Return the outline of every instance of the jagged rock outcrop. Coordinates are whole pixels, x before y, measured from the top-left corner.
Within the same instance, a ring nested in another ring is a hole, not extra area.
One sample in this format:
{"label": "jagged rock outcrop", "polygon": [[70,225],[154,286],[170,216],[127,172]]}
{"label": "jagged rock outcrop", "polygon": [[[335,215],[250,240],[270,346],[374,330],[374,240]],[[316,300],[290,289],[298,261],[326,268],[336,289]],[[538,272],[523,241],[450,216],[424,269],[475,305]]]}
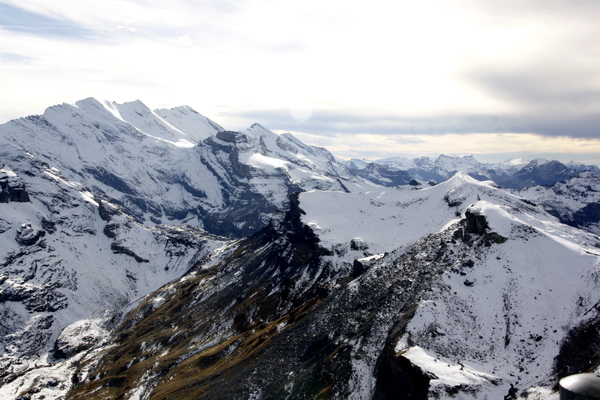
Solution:
{"label": "jagged rock outcrop", "polygon": [[5,164],[4,169],[0,169],[0,203],[17,202],[29,202],[30,200],[29,195],[22,180],[11,170],[7,169]]}

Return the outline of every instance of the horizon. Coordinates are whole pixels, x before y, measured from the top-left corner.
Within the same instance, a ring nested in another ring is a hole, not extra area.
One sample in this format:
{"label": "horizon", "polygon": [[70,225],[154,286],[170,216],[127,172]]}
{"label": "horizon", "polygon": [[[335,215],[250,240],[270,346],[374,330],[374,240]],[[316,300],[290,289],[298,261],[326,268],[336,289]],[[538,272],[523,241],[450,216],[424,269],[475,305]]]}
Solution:
{"label": "horizon", "polygon": [[[355,150],[351,152],[345,152],[343,147],[338,153],[329,146],[322,144],[323,138],[317,135],[278,129],[273,129],[262,122],[255,121],[250,123],[246,126],[238,127],[232,129],[224,127],[222,123],[211,118],[187,104],[162,107],[151,107],[141,100],[126,101],[120,104],[138,102],[154,111],[161,108],[167,108],[188,107],[222,126],[227,130],[236,131],[243,131],[257,123],[277,134],[291,133],[307,144],[325,148],[333,154],[336,159],[348,161],[352,159],[367,160],[371,162],[393,158],[414,159],[424,157],[435,159],[443,155],[454,157],[466,157],[471,156],[481,163],[488,164],[494,164],[506,162],[522,158],[528,162],[538,159],[550,161],[555,160],[565,164],[571,163],[600,166],[600,157],[598,161],[582,159],[576,159],[562,153],[522,152],[517,152],[489,154],[459,151],[455,152],[437,152],[429,150],[419,153],[414,151],[410,153],[394,152],[383,152],[369,151],[359,152]],[[0,126],[13,120],[36,115],[43,115],[46,109],[63,104],[69,104],[75,106],[76,101],[46,106],[43,112],[17,117],[4,122],[0,121]],[[102,102],[116,102],[112,100],[90,97]],[[331,137],[327,137],[324,141],[331,143]],[[468,138],[469,134],[461,134],[462,138]],[[348,143],[344,144],[349,147],[354,147]],[[342,138],[345,143],[348,138]]]}

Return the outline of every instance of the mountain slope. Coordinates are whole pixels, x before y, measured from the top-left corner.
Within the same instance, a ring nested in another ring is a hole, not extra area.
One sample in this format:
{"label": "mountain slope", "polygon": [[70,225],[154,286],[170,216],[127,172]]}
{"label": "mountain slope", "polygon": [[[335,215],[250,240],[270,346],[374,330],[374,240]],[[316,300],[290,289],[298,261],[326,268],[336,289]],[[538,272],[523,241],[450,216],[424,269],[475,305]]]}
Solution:
{"label": "mountain slope", "polygon": [[[111,330],[128,307],[141,297],[185,273],[199,259],[210,258],[212,253],[226,244],[226,240],[188,226],[175,227],[157,226],[152,228],[141,226],[111,203],[94,196],[87,188],[62,176],[57,169],[15,147],[5,146],[0,149],[1,173],[8,177],[9,198],[0,204],[0,312],[2,316],[0,323],[0,397],[11,399],[56,368],[73,369],[86,351],[109,338]],[[69,372],[50,373],[55,384],[49,386],[51,392],[65,392],[71,384]]]}
{"label": "mountain slope", "polygon": [[[115,347],[108,349],[96,368],[77,373],[82,382],[68,398],[110,397],[135,398],[347,398],[351,399],[416,398],[499,398],[527,390],[541,393],[561,375],[593,366],[594,343],[578,359],[564,354],[577,336],[572,334],[577,328],[598,320],[598,238],[561,224],[539,209],[506,192],[460,174],[448,182],[420,191],[384,189],[378,195],[313,191],[293,198],[289,215],[240,243],[240,247],[218,266],[197,265],[193,273],[147,297],[116,331]],[[561,290],[565,282],[572,290]]]}

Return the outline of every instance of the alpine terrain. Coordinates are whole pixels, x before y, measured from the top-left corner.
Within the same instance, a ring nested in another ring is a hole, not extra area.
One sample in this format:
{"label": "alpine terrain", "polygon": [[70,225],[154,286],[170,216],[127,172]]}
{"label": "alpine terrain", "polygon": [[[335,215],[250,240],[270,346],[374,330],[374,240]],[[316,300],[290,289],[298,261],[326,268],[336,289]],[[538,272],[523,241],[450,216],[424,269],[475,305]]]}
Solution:
{"label": "alpine terrain", "polygon": [[152,111],[139,101],[121,104],[92,98],[48,108],[43,115],[16,119],[0,127],[0,399],[558,399],[557,381],[566,375],[600,369],[600,172],[596,166],[545,160],[516,159],[496,164],[479,163],[472,155],[340,161],[325,149],[305,144],[290,134],[277,134],[256,123],[244,131],[229,131],[187,106]]}

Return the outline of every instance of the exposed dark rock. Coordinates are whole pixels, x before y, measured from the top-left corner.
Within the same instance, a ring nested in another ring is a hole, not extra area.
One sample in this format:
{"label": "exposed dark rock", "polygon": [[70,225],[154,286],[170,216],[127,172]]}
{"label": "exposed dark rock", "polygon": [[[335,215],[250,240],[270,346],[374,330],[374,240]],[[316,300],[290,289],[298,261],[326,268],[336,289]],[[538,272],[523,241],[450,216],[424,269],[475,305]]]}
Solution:
{"label": "exposed dark rock", "polygon": [[118,223],[107,223],[103,230],[104,235],[108,237],[109,238],[115,238],[117,235],[117,231],[120,226]]}
{"label": "exposed dark rock", "polygon": [[[559,354],[555,357],[553,370],[559,379],[563,377],[577,373],[587,372],[600,366],[600,316],[597,315],[586,323],[583,324],[570,330],[561,344]],[[599,311],[593,310],[594,314]]]}
{"label": "exposed dark rock", "polygon": [[359,251],[363,251],[368,250],[368,244],[361,239],[355,238],[353,239],[352,239],[350,243],[350,247],[352,250]]}
{"label": "exposed dark rock", "polygon": [[465,211],[465,222],[466,220],[465,228],[465,232],[470,234],[483,235],[487,233],[488,228],[488,224],[485,216],[474,212],[469,209]]}
{"label": "exposed dark rock", "polygon": [[118,243],[114,242],[112,243],[111,244],[111,250],[116,254],[124,254],[132,257],[139,263],[147,263],[150,261],[137,255],[136,253],[122,245]]}
{"label": "exposed dark rock", "polygon": [[252,176],[250,172],[250,167],[246,165],[239,162],[239,151],[237,148],[233,148],[233,149],[229,155],[229,159],[231,163],[231,166],[234,172],[239,176],[246,179],[251,179]]}
{"label": "exposed dark rock", "polygon": [[488,223],[486,217],[478,212],[474,212],[470,209],[467,209],[465,213],[465,218],[461,222],[462,227],[460,227],[453,233],[453,240],[460,239],[468,241],[476,237],[482,237],[484,246],[491,246],[491,244],[500,244],[506,242],[508,239],[495,232],[490,232]]}
{"label": "exposed dark rock", "polygon": [[59,292],[48,288],[40,288],[35,286],[24,284],[26,285],[13,285],[0,288],[0,303],[9,301],[14,302],[22,302],[27,310],[31,312],[54,312],[67,307],[67,300],[66,296]]}
{"label": "exposed dark rock", "polygon": [[68,304],[68,301],[65,295],[55,290],[51,290],[44,288],[37,290],[32,293],[30,297],[25,298],[23,301],[26,309],[32,312],[54,312],[66,308]]}
{"label": "exposed dark rock", "polygon": [[53,221],[44,217],[43,217],[41,221],[42,228],[43,228],[47,233],[52,234],[56,232],[56,223]]}
{"label": "exposed dark rock", "polygon": [[111,217],[120,213],[120,210],[113,205],[106,202],[102,200],[97,198],[96,200],[99,204],[98,208],[99,214],[102,220],[106,221],[110,221]]}
{"label": "exposed dark rock", "polygon": [[444,197],[444,200],[448,206],[449,207],[458,207],[461,205],[463,201],[460,199],[455,199],[451,200],[450,198],[450,194],[446,194]]}
{"label": "exposed dark rock", "polygon": [[594,202],[587,205],[573,214],[573,217],[571,221],[568,221],[570,225],[577,227],[584,227],[590,224],[600,222],[600,203]]}
{"label": "exposed dark rock", "polygon": [[230,131],[219,131],[221,132],[217,132],[216,137],[222,141],[235,144],[236,142],[236,132]]}
{"label": "exposed dark rock", "polygon": [[372,400],[424,400],[428,399],[429,385],[431,379],[435,379],[436,377],[423,372],[421,369],[413,364],[400,353],[386,357],[380,362],[377,374],[377,383]]}
{"label": "exposed dark rock", "polygon": [[356,278],[364,273],[368,268],[365,264],[362,263],[358,260],[354,260],[353,265],[352,278]]}
{"label": "exposed dark rock", "polygon": [[31,224],[23,224],[17,231],[16,236],[16,240],[20,245],[25,246],[29,246],[33,245],[37,243],[39,239],[45,236],[46,232],[41,230],[37,230],[32,227]]}
{"label": "exposed dark rock", "polygon": [[22,180],[17,177],[12,176],[5,172],[0,170],[0,203],[17,202],[30,202],[29,195]]}

